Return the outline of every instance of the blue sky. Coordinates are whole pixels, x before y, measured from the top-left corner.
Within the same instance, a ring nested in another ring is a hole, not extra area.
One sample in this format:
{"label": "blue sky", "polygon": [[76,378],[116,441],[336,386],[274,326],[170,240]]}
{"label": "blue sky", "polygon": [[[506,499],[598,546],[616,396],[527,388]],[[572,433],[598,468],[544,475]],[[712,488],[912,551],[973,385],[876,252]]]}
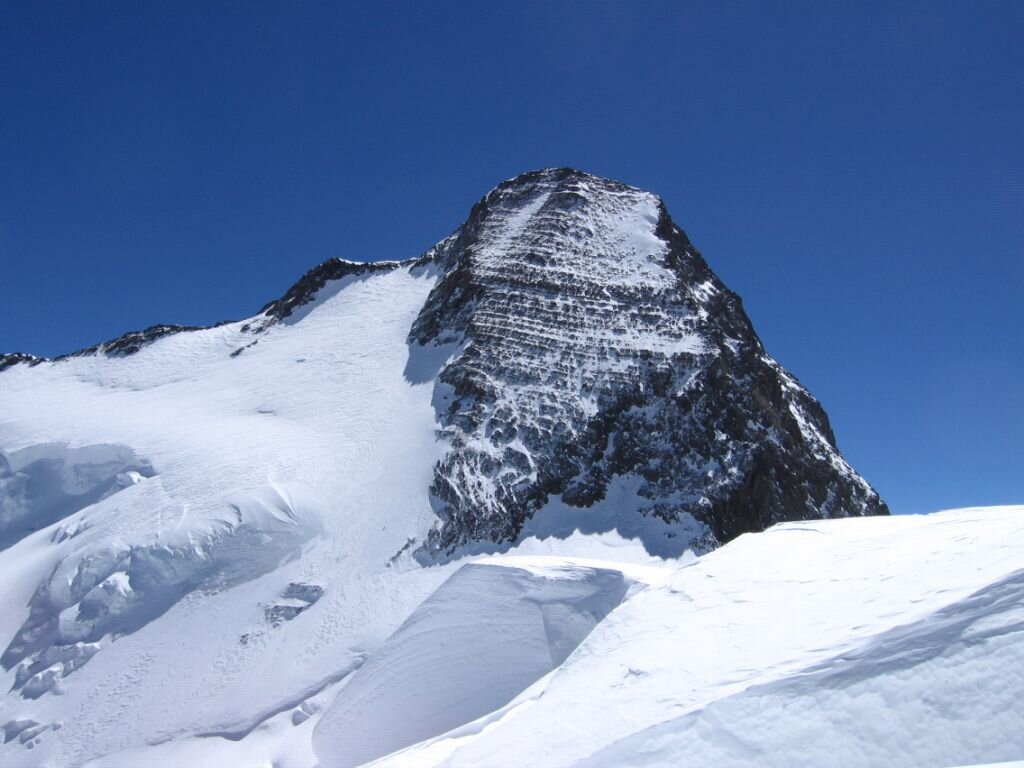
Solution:
{"label": "blue sky", "polygon": [[331,256],[368,260],[416,256],[461,223],[473,202],[499,181],[529,169],[566,164],[656,191],[720,276],[740,294],[768,350],[822,399],[846,455],[899,513],[975,504],[1024,502],[1024,140],[1024,4],[1017,2],[741,2],[297,3],[5,3],[0,24],[0,350],[55,355],[158,322],[201,324],[250,315],[315,264]]}

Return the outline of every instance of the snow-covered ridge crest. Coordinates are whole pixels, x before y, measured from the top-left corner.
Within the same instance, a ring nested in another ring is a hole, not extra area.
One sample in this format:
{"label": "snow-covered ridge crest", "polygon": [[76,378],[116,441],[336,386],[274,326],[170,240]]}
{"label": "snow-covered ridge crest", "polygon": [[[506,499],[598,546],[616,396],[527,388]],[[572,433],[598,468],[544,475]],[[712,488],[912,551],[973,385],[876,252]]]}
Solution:
{"label": "snow-covered ridge crest", "polygon": [[[427,263],[431,256],[431,250],[422,256],[404,261],[360,262],[334,257],[310,269],[281,297],[266,303],[257,315],[241,325],[243,330],[257,333],[291,316],[302,307],[323,297],[323,290],[332,283],[335,290],[340,288],[337,283],[347,277],[363,278],[400,267]],[[111,357],[131,356],[146,346],[171,335],[205,330],[231,324],[236,321],[226,320],[209,326],[170,324],[157,324],[138,331],[130,331],[114,339],[98,343],[76,351],[57,356],[53,361],[62,361],[72,358],[100,354]],[[36,365],[48,362],[47,358],[22,352],[0,353],[0,371],[18,364]]]}
{"label": "snow-covered ridge crest", "polygon": [[[0,746],[3,765],[79,765],[130,746],[204,733],[248,733],[291,701],[310,710],[444,577],[442,571],[411,580],[406,563],[395,557],[411,539],[423,539],[433,519],[426,491],[437,455],[431,385],[406,380],[407,332],[436,279],[431,265],[409,263],[329,280],[270,324],[265,313],[241,322],[160,337],[127,355],[93,353],[35,365],[15,364],[0,373],[0,506],[13,528],[11,545],[0,551],[0,648],[5,696],[0,701],[0,725],[9,743]],[[129,727],[117,714],[130,700],[136,721]],[[154,692],[148,703],[135,698],[144,689]]]}

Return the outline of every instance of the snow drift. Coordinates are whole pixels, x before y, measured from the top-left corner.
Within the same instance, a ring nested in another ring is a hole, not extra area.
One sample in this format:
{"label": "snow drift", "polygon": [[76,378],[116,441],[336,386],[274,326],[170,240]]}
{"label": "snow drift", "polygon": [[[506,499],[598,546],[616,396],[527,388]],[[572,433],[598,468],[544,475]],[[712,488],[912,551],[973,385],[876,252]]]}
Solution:
{"label": "snow drift", "polygon": [[426,600],[351,678],[314,732],[314,746],[324,768],[351,768],[476,719],[508,703],[516,695],[562,663],[596,625],[625,598],[630,588],[641,585],[618,568],[557,559],[547,560],[512,558],[463,566]]}
{"label": "snow drift", "polygon": [[1024,568],[1024,506],[956,511],[920,516],[781,524],[765,533],[748,535],[655,583],[612,612],[548,678],[493,716],[375,763],[381,766],[472,766],[513,764],[547,766],[952,766],[1020,759],[1024,751]]}

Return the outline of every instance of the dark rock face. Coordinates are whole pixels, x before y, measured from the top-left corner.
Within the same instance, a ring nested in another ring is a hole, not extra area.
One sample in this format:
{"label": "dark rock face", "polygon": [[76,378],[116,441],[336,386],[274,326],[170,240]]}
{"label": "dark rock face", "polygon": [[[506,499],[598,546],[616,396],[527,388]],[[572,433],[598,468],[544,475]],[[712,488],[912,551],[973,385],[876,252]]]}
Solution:
{"label": "dark rock face", "polygon": [[99,353],[109,356],[128,356],[136,353],[145,346],[161,338],[182,332],[202,330],[202,326],[188,326],[169,324],[162,324],[149,327],[143,330],[129,332],[116,339],[98,344],[58,358],[86,356]]}
{"label": "dark rock face", "polygon": [[[124,357],[132,355],[154,341],[177,333],[201,330],[208,326],[191,326],[162,324],[152,326],[140,331],[131,331],[113,340],[104,342],[70,353],[55,357],[54,362],[72,358],[100,354],[112,357]],[[21,353],[0,354],[0,371],[22,362],[33,366],[45,362],[50,362],[47,358]]]}
{"label": "dark rock face", "polygon": [[22,363],[32,366],[45,362],[45,359],[26,353],[6,353],[0,355],[0,372],[15,365]]}
{"label": "dark rock face", "polygon": [[282,320],[290,315],[298,308],[311,302],[328,283],[352,275],[366,275],[389,271],[399,266],[400,262],[355,262],[337,258],[333,258],[310,270],[279,299],[274,300],[263,307],[260,313],[275,320]]}
{"label": "dark rock face", "polygon": [[565,507],[587,508],[604,499],[611,488],[632,488],[620,512],[659,519],[703,549],[784,520],[888,513],[878,494],[840,457],[825,412],[810,394],[766,354],[737,297],[721,283],[654,195],[568,168],[531,172],[498,186],[474,207],[467,222],[432,253],[442,277],[409,333],[414,353],[438,347],[454,352],[439,373],[435,402],[449,452],[436,467],[432,492],[440,520],[422,554],[439,557],[466,543],[514,541],[528,520],[555,498]]}

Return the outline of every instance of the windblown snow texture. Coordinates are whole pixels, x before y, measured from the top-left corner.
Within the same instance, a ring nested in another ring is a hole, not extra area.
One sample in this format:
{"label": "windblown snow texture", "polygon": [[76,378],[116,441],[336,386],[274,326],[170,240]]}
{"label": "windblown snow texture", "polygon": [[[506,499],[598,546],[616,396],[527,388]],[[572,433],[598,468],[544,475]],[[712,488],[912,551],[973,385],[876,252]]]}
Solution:
{"label": "windblown snow texture", "polygon": [[439,418],[450,449],[436,469],[432,488],[442,522],[428,544],[435,554],[475,540],[513,541],[528,518],[554,496],[573,507],[588,507],[603,498],[613,477],[639,477],[633,513],[656,517],[692,532],[695,517],[704,533],[684,544],[706,550],[737,535],[785,520],[888,513],[883,501],[840,456],[826,415],[817,401],[765,353],[736,295],[722,285],[655,195],[569,169],[528,173],[497,187],[475,206],[467,222],[435,251],[443,276],[416,321],[409,339],[414,345],[455,349],[454,357],[439,371]]}

